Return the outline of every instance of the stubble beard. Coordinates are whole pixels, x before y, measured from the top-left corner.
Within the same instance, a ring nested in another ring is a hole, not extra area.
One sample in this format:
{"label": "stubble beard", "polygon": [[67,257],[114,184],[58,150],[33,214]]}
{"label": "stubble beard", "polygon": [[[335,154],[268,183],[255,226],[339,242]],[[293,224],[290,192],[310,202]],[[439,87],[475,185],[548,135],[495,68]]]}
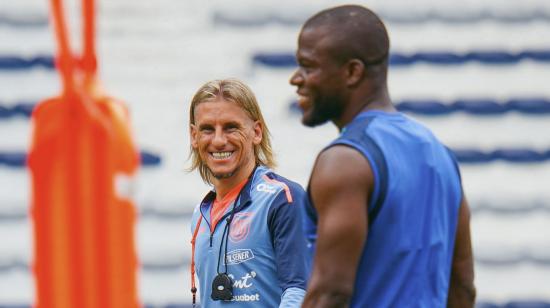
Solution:
{"label": "stubble beard", "polygon": [[219,180],[224,179],[225,179],[229,178],[235,174],[235,171],[234,171],[230,173],[214,173],[210,170],[211,175],[215,178]]}
{"label": "stubble beard", "polygon": [[328,120],[317,118],[303,118],[302,120],[302,124],[308,127],[315,127],[323,124],[327,122]]}
{"label": "stubble beard", "polygon": [[236,174],[240,167],[236,167],[234,170],[228,173],[214,173],[209,167],[208,169],[210,174],[215,178],[219,180],[226,179],[230,178],[231,177]]}
{"label": "stubble beard", "polygon": [[335,104],[331,104],[326,101],[314,103],[311,108],[312,108],[309,116],[304,115],[302,119],[302,124],[308,127],[313,127],[322,125],[326,123],[332,119],[336,118],[340,115],[341,111]]}

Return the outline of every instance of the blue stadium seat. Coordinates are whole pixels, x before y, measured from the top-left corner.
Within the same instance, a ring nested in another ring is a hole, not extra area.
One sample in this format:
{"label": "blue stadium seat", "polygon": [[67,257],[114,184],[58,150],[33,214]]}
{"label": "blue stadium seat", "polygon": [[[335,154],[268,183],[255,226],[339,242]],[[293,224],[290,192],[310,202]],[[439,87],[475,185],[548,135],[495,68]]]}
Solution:
{"label": "blue stadium seat", "polygon": [[21,70],[30,69],[36,67],[40,67],[48,69],[54,69],[54,59],[50,56],[44,56],[40,55],[35,57],[27,58],[16,56],[0,56],[0,70]]}
{"label": "blue stadium seat", "polygon": [[[517,53],[513,53],[506,51],[501,51],[471,51],[463,54],[451,52],[420,52],[412,54],[404,54],[396,52],[390,54],[389,59],[390,67],[408,66],[419,63],[425,63],[433,65],[458,65],[465,64],[469,62],[475,62],[483,64],[494,64],[502,65],[515,64],[523,60],[530,60],[540,62],[550,62],[550,50],[542,50],[532,51],[528,50]],[[293,53],[277,53],[261,52],[254,55],[252,59],[253,63],[276,68],[287,68],[296,66],[295,57]]]}
{"label": "blue stadium seat", "polygon": [[[24,168],[26,165],[26,153],[18,152],[0,152],[0,166],[4,165],[4,166],[16,168]],[[141,163],[143,167],[155,167],[160,165],[162,161],[161,157],[157,154],[151,152],[143,151],[140,153],[141,157]]]}
{"label": "blue stadium seat", "polygon": [[550,303],[542,301],[530,300],[526,300],[522,301],[512,301],[503,306],[503,308],[550,308]]}

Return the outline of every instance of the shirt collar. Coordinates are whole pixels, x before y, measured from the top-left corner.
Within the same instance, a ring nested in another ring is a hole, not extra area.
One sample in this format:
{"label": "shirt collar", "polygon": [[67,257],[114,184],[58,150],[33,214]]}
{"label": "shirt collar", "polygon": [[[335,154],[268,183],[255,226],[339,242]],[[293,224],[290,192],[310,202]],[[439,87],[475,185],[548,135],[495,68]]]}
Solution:
{"label": "shirt collar", "polygon": [[[235,201],[239,203],[235,205],[235,210],[238,211],[248,205],[251,201],[251,193],[250,195],[251,188],[254,184],[260,173],[263,173],[268,169],[264,166],[257,166],[253,171],[246,184],[242,189],[240,194]],[[200,208],[206,210],[210,206],[211,206],[216,197],[216,193],[215,190],[210,190],[206,195],[201,202]]]}

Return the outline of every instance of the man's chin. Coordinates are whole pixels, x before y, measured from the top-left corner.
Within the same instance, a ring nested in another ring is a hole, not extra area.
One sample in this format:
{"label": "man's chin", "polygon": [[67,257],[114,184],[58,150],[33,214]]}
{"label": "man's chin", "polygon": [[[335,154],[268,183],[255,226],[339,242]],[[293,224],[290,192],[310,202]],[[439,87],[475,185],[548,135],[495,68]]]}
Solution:
{"label": "man's chin", "polygon": [[235,173],[234,170],[233,172],[225,173],[217,173],[211,172],[212,176],[218,180],[225,179],[232,177]]}
{"label": "man's chin", "polygon": [[309,127],[313,127],[318,126],[324,124],[329,120],[327,119],[322,119],[305,115],[302,117],[302,121],[301,121],[303,125]]}
{"label": "man's chin", "polygon": [[234,170],[223,170],[223,171],[218,169],[217,171],[213,171],[212,169],[208,168],[209,172],[210,172],[211,176],[219,180],[227,179],[230,178],[235,175],[239,168],[235,168]]}

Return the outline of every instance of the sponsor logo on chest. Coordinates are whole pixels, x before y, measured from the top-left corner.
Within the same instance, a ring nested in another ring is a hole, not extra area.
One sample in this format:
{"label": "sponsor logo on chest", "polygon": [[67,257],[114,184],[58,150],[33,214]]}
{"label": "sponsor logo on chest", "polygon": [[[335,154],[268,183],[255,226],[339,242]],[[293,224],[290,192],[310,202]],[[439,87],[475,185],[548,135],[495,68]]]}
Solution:
{"label": "sponsor logo on chest", "polygon": [[254,255],[251,249],[237,249],[231,251],[227,253],[226,258],[226,264],[228,265],[232,265],[239,264],[245,262],[254,258]]}
{"label": "sponsor logo on chest", "polygon": [[252,272],[247,273],[239,279],[235,279],[234,275],[230,274],[228,276],[234,281],[233,286],[235,288],[242,289],[249,288],[253,285],[252,281],[257,275],[255,271],[250,271]]}
{"label": "sponsor logo on chest", "polygon": [[277,191],[275,187],[271,185],[263,183],[261,183],[256,186],[256,190],[259,192],[263,192],[267,193],[272,194],[276,193]]}
{"label": "sponsor logo on chest", "polygon": [[237,295],[233,296],[232,301],[244,302],[248,302],[253,301],[253,302],[258,301],[260,301],[260,295],[257,293],[253,294],[247,294]]}

